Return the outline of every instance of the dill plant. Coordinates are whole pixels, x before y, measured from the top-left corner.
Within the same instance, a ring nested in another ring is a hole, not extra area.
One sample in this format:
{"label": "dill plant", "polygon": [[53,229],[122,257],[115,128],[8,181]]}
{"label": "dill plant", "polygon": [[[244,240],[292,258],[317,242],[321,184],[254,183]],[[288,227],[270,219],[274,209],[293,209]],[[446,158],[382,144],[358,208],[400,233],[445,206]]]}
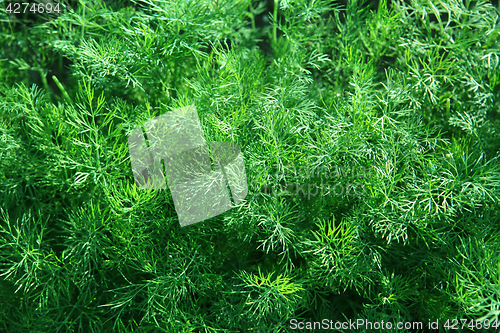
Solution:
{"label": "dill plant", "polygon": [[[441,320],[441,331],[446,319],[500,320],[500,234],[499,95],[500,90],[498,9],[490,2],[455,1],[395,1],[215,0],[106,2],[98,0],[66,4],[60,16],[20,22],[1,4],[0,8],[0,330],[7,332],[290,332],[290,319],[305,321],[364,319],[384,322]],[[134,185],[126,138],[134,128],[163,113],[192,104],[196,105],[207,141],[231,141],[243,148],[249,193],[246,199],[233,209],[199,224],[180,228],[170,191],[142,190]],[[335,181],[355,183],[364,189],[358,195],[273,191],[267,189],[331,181],[330,170],[368,170],[359,177],[349,172],[336,177]]]}

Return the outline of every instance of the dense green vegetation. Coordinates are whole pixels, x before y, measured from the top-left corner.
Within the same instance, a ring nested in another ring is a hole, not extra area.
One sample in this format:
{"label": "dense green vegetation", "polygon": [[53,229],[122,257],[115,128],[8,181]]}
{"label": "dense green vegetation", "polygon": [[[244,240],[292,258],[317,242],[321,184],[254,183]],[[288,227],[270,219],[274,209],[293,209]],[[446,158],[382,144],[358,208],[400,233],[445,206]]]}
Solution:
{"label": "dense green vegetation", "polygon": [[[500,320],[500,27],[498,3],[450,0],[373,1],[287,0],[273,1],[189,0],[81,1],[63,4],[58,15],[32,13],[17,15],[6,11],[9,1],[0,3],[0,332],[290,332],[290,320],[306,321],[363,319],[395,322],[440,320],[440,332],[446,319]],[[249,189],[246,199],[227,213],[181,229],[169,190],[141,190],[134,184],[128,151],[127,136],[134,128],[163,113],[192,104],[196,105],[207,141],[235,142],[243,149]]]}

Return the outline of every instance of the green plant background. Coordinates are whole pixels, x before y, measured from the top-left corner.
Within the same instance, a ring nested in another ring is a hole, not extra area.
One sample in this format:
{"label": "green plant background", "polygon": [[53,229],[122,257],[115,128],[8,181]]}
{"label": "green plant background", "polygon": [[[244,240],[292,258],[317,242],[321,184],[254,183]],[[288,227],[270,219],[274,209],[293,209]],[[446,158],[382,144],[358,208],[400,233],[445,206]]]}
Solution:
{"label": "green plant background", "polygon": [[[411,321],[500,319],[500,216],[499,212],[500,156],[500,34],[498,3],[446,0],[371,1],[288,0],[272,1],[186,0],[86,1],[61,3],[63,10],[58,16],[36,14],[20,17],[6,11],[9,1],[0,3],[0,332],[289,332],[292,317],[301,321],[330,320]],[[242,147],[249,187],[247,199],[227,213],[181,229],[169,190],[140,190],[134,183],[128,154],[127,135],[150,118],[191,104],[196,105],[207,141],[231,141]],[[292,195],[262,190],[269,185],[320,183],[317,170],[368,169],[366,176],[345,175],[343,181],[361,181],[365,190],[358,195]]]}

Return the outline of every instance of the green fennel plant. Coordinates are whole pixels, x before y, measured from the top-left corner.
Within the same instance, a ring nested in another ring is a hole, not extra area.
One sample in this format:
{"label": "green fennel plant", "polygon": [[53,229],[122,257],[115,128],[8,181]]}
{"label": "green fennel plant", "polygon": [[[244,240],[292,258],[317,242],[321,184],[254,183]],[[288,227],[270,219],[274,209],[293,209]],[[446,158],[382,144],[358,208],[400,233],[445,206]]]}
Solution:
{"label": "green fennel plant", "polygon": [[[355,320],[428,323],[439,319],[444,333],[446,320],[462,318],[470,322],[500,321],[500,124],[499,17],[498,4],[456,0],[431,1],[231,0],[146,0],[109,2],[99,0],[62,3],[63,13],[47,20],[43,15],[21,22],[0,3],[0,332],[293,332],[289,321],[310,322]],[[127,139],[132,130],[159,115],[191,104],[196,106],[206,141],[234,142],[242,148],[249,192],[244,201],[222,214],[188,227],[180,227],[170,190],[141,189],[134,183]]]}

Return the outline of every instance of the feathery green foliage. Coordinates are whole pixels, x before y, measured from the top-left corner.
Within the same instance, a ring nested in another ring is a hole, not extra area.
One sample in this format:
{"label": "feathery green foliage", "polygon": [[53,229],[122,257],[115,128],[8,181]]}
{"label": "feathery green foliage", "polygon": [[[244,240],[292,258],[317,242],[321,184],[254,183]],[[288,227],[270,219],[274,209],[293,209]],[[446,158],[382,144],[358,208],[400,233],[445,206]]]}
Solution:
{"label": "feathery green foliage", "polygon": [[[500,320],[500,36],[498,4],[481,1],[432,1],[230,0],[144,0],[108,2],[83,0],[70,4],[60,2],[63,10],[58,16],[31,15],[26,21],[7,11],[7,0],[0,7],[0,332],[290,332],[290,321],[353,320],[425,323],[439,319],[441,332],[447,319]],[[244,201],[225,213],[189,227],[180,228],[170,190],[141,190],[134,183],[126,139],[134,128],[163,113],[192,104],[197,107],[206,140],[234,142],[243,149],[249,194]]]}

